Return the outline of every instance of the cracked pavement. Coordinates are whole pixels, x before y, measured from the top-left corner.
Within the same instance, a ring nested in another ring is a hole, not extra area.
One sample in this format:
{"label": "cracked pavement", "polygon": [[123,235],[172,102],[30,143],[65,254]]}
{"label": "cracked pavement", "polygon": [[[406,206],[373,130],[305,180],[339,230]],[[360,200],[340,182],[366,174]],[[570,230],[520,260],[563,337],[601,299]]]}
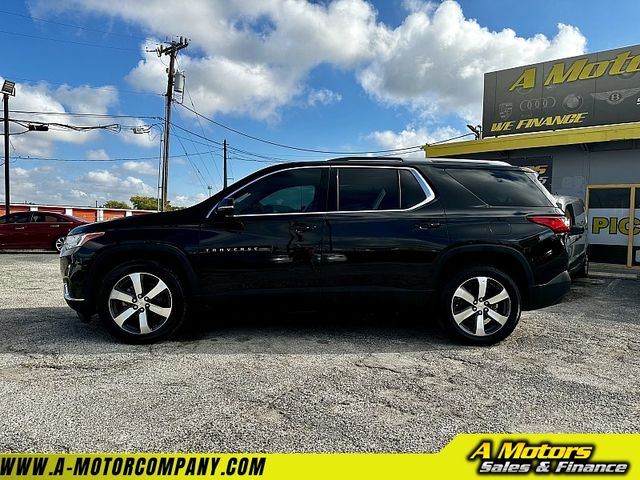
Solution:
{"label": "cracked pavement", "polygon": [[639,432],[640,422],[640,287],[639,281],[591,278],[577,281],[564,303],[536,312],[525,312],[515,332],[499,345],[487,348],[453,344],[417,312],[413,315],[336,314],[327,320],[318,315],[237,314],[223,320],[219,312],[207,312],[207,325],[182,334],[177,340],[149,346],[119,345],[95,318],[89,325],[79,322],[62,298],[57,256],[49,254],[2,254],[0,284],[0,451],[158,451],[287,452],[291,451],[436,452],[457,434],[467,432]]}

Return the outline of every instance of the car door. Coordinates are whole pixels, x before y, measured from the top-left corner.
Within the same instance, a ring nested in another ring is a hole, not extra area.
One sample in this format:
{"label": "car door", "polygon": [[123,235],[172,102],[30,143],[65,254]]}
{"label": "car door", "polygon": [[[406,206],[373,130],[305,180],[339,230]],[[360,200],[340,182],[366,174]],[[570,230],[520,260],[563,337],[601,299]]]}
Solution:
{"label": "car door", "polygon": [[64,234],[64,218],[56,214],[48,212],[33,212],[30,222],[28,226],[26,235],[29,248],[38,248],[49,249],[53,247],[55,239],[59,236]]}
{"label": "car door", "polygon": [[27,227],[31,216],[31,212],[21,212],[8,215],[0,220],[0,247],[5,248],[28,248],[27,231],[28,233]]}
{"label": "car door", "polygon": [[[266,294],[272,295],[296,293],[313,297],[319,294],[322,239],[327,196],[329,167],[299,167],[272,172],[237,190],[223,201],[233,198],[234,208],[232,215],[215,210],[202,225],[197,265],[203,295],[210,297],[222,296]],[[290,296],[287,300],[293,300],[295,296]]]}
{"label": "car door", "polygon": [[437,255],[448,243],[447,225],[442,204],[419,170],[410,167],[340,166],[332,169],[329,210],[326,219],[325,238],[323,248],[323,274],[329,299],[359,296],[386,303],[392,298],[389,294],[395,293],[404,299],[424,300],[433,261]]}

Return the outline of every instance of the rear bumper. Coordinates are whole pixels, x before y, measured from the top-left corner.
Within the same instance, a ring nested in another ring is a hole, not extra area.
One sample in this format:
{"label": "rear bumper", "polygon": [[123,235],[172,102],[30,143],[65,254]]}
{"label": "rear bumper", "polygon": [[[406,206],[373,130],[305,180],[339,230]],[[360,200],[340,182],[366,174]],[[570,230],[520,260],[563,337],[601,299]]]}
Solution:
{"label": "rear bumper", "polygon": [[569,292],[571,284],[571,279],[568,272],[564,271],[547,283],[538,285],[530,286],[528,300],[525,310],[533,310],[546,307],[557,303]]}

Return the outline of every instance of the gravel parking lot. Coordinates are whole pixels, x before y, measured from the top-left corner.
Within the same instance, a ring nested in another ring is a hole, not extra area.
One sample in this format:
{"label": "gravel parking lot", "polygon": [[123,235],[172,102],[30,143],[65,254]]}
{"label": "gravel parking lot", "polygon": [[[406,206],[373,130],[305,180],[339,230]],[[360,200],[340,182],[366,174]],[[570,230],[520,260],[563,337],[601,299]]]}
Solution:
{"label": "gravel parking lot", "polygon": [[382,318],[373,315],[300,318],[296,316],[212,320],[207,328],[185,334],[176,341],[143,347],[117,344],[96,319],[88,324],[80,323],[62,299],[57,256],[50,254],[1,254],[0,276],[0,451],[343,451],[428,452],[438,450],[459,432],[640,432],[640,282],[632,280],[588,279],[578,281],[564,303],[538,312],[526,312],[512,337],[489,349],[452,344],[434,328],[424,328],[406,318]]}

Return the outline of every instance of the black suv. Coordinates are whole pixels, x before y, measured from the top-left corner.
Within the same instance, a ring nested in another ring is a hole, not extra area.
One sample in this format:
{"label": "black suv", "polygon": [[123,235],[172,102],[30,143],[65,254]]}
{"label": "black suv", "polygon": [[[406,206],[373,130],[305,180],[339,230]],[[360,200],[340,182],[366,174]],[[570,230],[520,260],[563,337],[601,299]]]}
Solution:
{"label": "black suv", "polygon": [[217,304],[230,299],[262,308],[266,300],[289,306],[301,303],[311,310],[332,306],[337,300],[372,308],[377,305],[416,306],[425,322],[436,316],[450,334],[469,343],[492,344],[508,336],[519,321],[521,310],[541,308],[557,302],[569,289],[568,261],[561,237],[569,232],[568,222],[532,171],[500,162],[457,160],[408,160],[385,158],[347,158],[318,162],[287,163],[258,171],[201,203],[184,210],[119,219],[76,227],[68,236],[60,256],[66,301],[84,320],[97,311],[108,329],[121,340],[139,343],[155,341],[173,334],[185,321],[186,305]]}

